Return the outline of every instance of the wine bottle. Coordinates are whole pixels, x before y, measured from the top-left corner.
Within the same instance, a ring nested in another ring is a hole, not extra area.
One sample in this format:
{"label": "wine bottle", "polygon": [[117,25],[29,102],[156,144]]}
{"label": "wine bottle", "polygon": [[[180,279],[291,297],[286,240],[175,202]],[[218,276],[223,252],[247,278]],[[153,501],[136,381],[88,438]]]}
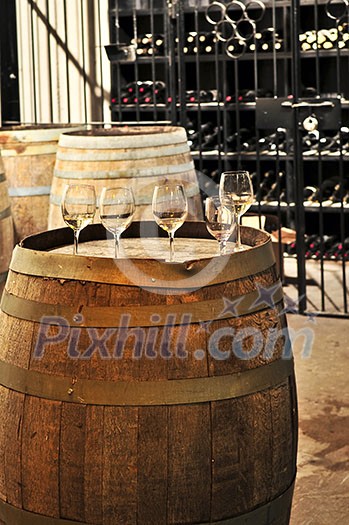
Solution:
{"label": "wine bottle", "polygon": [[197,37],[197,32],[189,32],[186,37],[186,40],[187,44],[192,44],[196,41]]}
{"label": "wine bottle", "polygon": [[275,201],[279,201],[281,190],[285,180],[285,172],[281,170],[278,174],[277,179],[275,182],[273,182],[268,192],[265,197],[265,201],[270,202]]}
{"label": "wine bottle", "polygon": [[303,51],[307,51],[312,50],[312,47],[314,43],[316,44],[317,37],[316,32],[315,30],[309,30],[299,35],[299,40],[301,44],[301,50]]}
{"label": "wine bottle", "polygon": [[247,46],[245,41],[241,39],[234,37],[233,37],[226,42],[226,47],[225,47],[227,55],[235,58],[240,56],[244,53]]}
{"label": "wine bottle", "polygon": [[218,137],[219,135],[217,130],[211,134],[205,135],[204,138],[202,145],[202,150],[208,151],[209,150],[215,149],[216,146],[217,148],[218,142]]}
{"label": "wine bottle", "polygon": [[151,45],[151,39],[152,35],[150,34],[142,34],[137,37],[136,42],[135,42],[137,47],[136,50],[136,54],[139,56],[145,56],[148,54],[148,50]]}
{"label": "wine bottle", "polygon": [[272,185],[275,180],[275,173],[273,170],[269,170],[265,172],[261,178],[261,181],[258,189],[256,193],[256,200],[258,201],[262,201],[270,190]]}
{"label": "wine bottle", "polygon": [[217,91],[213,90],[200,90],[199,95],[200,102],[209,102],[216,101],[217,99]]}
{"label": "wine bottle", "polygon": [[[280,51],[283,46],[283,40],[280,31],[277,31],[273,28],[267,28],[262,31],[256,40],[257,44],[257,51],[267,52],[271,52],[275,49],[276,51]],[[254,48],[251,49],[251,43],[250,45],[250,51],[254,50]]]}
{"label": "wine bottle", "polygon": [[[203,41],[201,41],[200,50],[202,54],[211,54],[215,53],[216,47],[220,42],[219,41],[216,36],[214,32],[207,32],[209,33],[205,33],[205,37]],[[220,51],[220,48],[217,50]]]}
{"label": "wine bottle", "polygon": [[153,37],[153,43],[154,55],[160,56],[164,55],[165,45],[164,35],[162,34],[155,34]]}

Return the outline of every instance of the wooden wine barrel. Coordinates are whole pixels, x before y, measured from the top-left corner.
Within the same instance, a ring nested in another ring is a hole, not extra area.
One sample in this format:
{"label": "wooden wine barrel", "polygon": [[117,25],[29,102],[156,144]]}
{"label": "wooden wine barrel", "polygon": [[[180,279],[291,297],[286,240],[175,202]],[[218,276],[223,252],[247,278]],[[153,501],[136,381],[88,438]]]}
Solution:
{"label": "wooden wine barrel", "polygon": [[0,155],[0,298],[1,296],[7,275],[8,267],[11,257],[14,244],[14,239],[13,224],[10,203],[8,193],[8,186],[4,172],[2,160]]}
{"label": "wooden wine barrel", "polygon": [[[87,131],[69,133],[62,135],[59,142],[50,199],[49,229],[64,226],[60,207],[63,191],[66,184],[79,183],[93,184],[99,197],[103,187],[112,187],[119,186],[133,189],[137,208],[135,220],[148,220],[153,218],[151,208],[152,196],[155,185],[169,181],[183,184],[188,197],[189,209],[188,219],[202,219],[202,206],[198,181],[190,153],[184,128],[165,126],[136,126],[132,127],[116,127],[109,129],[95,129]],[[100,220],[97,213],[96,220]]]}
{"label": "wooden wine barrel", "polygon": [[261,231],[243,227],[242,239],[251,249],[229,255],[216,256],[217,244],[209,236],[203,223],[186,223],[177,233],[176,256],[182,258],[187,251],[190,261],[171,263],[145,257],[150,246],[167,251],[168,239],[159,238],[153,223],[133,223],[123,236],[123,250],[130,256],[116,260],[102,255],[113,249],[101,225],[91,225],[81,233],[81,256],[72,256],[72,232],[65,228],[29,237],[15,248],[0,314],[0,517],[6,525],[62,524],[125,525],[215,524],[224,525],[288,525],[296,470],[297,414],[294,372],[282,300],[282,289],[275,273],[275,262],[269,236]]}
{"label": "wooden wine barrel", "polygon": [[49,198],[58,142],[60,134],[68,129],[81,129],[83,126],[77,126],[57,124],[40,124],[31,126],[19,126],[0,128],[0,146],[6,175],[9,185],[9,193],[11,201],[11,206],[17,240],[37,232],[47,229],[48,222]]}

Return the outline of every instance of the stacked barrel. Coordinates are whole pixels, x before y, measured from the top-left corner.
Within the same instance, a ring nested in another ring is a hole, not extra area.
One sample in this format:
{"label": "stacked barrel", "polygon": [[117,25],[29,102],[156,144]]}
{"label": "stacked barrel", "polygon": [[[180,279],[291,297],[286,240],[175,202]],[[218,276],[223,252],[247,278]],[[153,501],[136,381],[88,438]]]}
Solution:
{"label": "stacked barrel", "polygon": [[7,274],[7,272],[11,256],[14,239],[13,236],[13,225],[9,198],[8,193],[8,187],[4,171],[3,163],[0,156],[0,297],[1,297]]}
{"label": "stacked barrel", "polygon": [[5,173],[8,181],[12,215],[14,224],[16,241],[20,241],[24,237],[47,229],[48,221],[49,198],[59,136],[69,129],[76,129],[76,126],[68,125],[41,124],[37,126],[18,126],[0,129],[0,144]]}
{"label": "stacked barrel", "polygon": [[70,125],[41,124],[34,126],[17,126],[0,128],[0,273],[0,297],[5,282],[14,244],[27,236],[48,229],[48,213],[51,184],[56,158],[56,154],[59,137],[62,132],[73,129],[82,129],[82,126]]}

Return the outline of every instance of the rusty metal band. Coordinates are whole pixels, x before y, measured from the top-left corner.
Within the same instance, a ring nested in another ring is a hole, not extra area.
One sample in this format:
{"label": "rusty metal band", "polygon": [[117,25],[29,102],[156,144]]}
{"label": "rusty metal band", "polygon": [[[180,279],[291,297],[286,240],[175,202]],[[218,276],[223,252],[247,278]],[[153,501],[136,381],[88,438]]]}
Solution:
{"label": "rusty metal band", "polygon": [[[231,518],[216,522],[204,523],[199,525],[268,525],[275,522],[278,517],[282,516],[286,509],[290,509],[294,488],[294,481],[291,486],[282,494],[266,504],[261,506],[254,510],[234,518]],[[72,521],[58,518],[54,518],[30,512],[20,509],[0,500],[0,519],[4,520],[6,525],[88,525],[87,523],[78,521]]]}
{"label": "rusty metal band", "polygon": [[[190,288],[218,284],[247,277],[266,270],[275,264],[275,259],[271,241],[269,240],[264,244],[239,253],[213,258],[202,259],[185,263],[163,263],[159,261],[150,259],[131,259],[132,266],[127,258],[116,261],[110,258],[91,257],[56,254],[51,252],[43,252],[17,246],[14,251],[10,267],[12,271],[26,275],[71,280],[126,285],[148,288],[160,288],[159,282],[166,283],[166,289],[183,288],[183,282],[176,281],[190,278]],[[210,279],[205,272],[205,268],[210,264]],[[134,272],[135,280],[131,278]]]}
{"label": "rusty metal band", "polygon": [[226,400],[241,397],[272,388],[285,382],[293,373],[293,359],[279,359],[266,365],[244,371],[236,374],[198,378],[152,381],[106,381],[87,379],[80,379],[62,376],[55,376],[32,370],[24,369],[10,363],[0,361],[0,384],[4,387],[14,391],[49,400],[91,405],[116,406],[156,406],[190,404]]}
{"label": "rusty metal band", "polygon": [[76,307],[58,304],[43,303],[23,298],[10,294],[5,290],[1,303],[1,310],[8,315],[20,319],[48,325],[55,324],[52,318],[63,318],[66,325],[79,327],[118,328],[125,326],[126,321],[128,327],[144,327],[155,326],[160,327],[199,323],[209,321],[220,320],[247,315],[278,305],[283,297],[282,284],[278,281],[271,287],[262,289],[268,298],[267,302],[262,298],[259,289],[247,294],[227,299],[226,298],[170,305],[152,305],[119,307],[115,306],[81,306],[78,312]]}
{"label": "rusty metal band", "polygon": [[2,220],[11,216],[11,208],[10,206],[6,208],[5,209],[0,211],[0,220]]}

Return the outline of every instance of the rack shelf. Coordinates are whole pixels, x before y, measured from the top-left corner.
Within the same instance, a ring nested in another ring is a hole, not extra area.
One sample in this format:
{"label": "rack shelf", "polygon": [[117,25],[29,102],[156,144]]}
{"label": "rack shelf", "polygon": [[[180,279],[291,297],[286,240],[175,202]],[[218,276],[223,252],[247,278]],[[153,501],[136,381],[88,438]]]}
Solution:
{"label": "rack shelf", "polygon": [[[276,204],[269,204],[262,201],[261,203],[254,203],[250,208],[250,212],[256,212],[260,211],[264,213],[270,212],[271,213],[285,212],[289,210],[295,210],[296,205],[294,202],[288,203],[280,203],[280,207]],[[333,206],[328,205],[326,206],[322,206],[318,205],[304,206],[305,213],[319,213],[320,209],[324,213],[335,213],[337,214],[341,212],[341,206]],[[343,205],[343,213],[349,214],[349,205]]]}

